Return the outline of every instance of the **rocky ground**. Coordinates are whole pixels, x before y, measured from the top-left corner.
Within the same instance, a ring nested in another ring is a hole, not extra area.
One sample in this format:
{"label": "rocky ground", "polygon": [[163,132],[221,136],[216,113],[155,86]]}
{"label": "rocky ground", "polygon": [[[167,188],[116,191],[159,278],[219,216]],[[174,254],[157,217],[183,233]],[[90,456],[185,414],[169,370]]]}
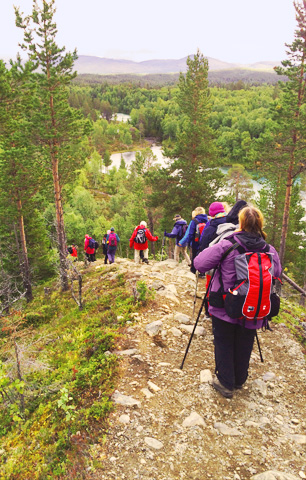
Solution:
{"label": "rocky ground", "polygon": [[[185,263],[178,265],[171,260],[135,266],[130,260],[118,259],[117,267],[109,275],[117,275],[117,270],[127,274],[132,288],[139,278],[156,290],[155,299],[144,313],[135,316],[135,322],[126,328],[126,337],[121,339],[116,352],[122,359],[121,377],[113,397],[116,408],[110,419],[110,425],[106,446],[97,444],[92,447],[91,457],[103,460],[104,469],[88,471],[87,479],[112,480],[207,480],[283,480],[306,479],[306,366],[302,348],[283,324],[272,325],[273,332],[258,332],[264,360],[261,364],[256,343],[252,354],[248,380],[242,390],[236,391],[233,399],[225,399],[211,387],[211,381],[214,370],[213,340],[210,320],[202,315],[183,370],[180,367],[189,338],[194,304],[195,278]],[[203,298],[206,280],[199,278],[198,295]],[[200,297],[196,303],[196,313],[201,305]],[[104,268],[99,264],[94,268]]]}

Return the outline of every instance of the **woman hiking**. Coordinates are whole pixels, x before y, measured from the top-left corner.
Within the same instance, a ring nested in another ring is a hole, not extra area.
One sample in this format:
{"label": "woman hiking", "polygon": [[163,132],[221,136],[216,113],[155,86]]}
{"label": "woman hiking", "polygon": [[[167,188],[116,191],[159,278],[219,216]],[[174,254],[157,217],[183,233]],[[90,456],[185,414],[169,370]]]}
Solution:
{"label": "woman hiking", "polygon": [[179,246],[179,242],[184,236],[188,228],[187,223],[179,214],[176,214],[173,219],[175,223],[171,232],[170,233],[164,232],[164,236],[170,238],[175,238],[176,242],[174,252],[174,259],[178,264],[179,262],[180,253],[182,253],[184,257],[187,262],[188,266],[191,266],[191,262],[189,256],[187,252],[187,247],[183,247]]}
{"label": "woman hiking", "polygon": [[141,221],[139,225],[135,228],[130,240],[129,244],[131,249],[134,248],[134,260],[136,264],[140,264],[140,252],[143,251],[143,262],[147,264],[149,263],[148,256],[148,240],[153,242],[158,240],[158,236],[153,236],[150,231],[147,227],[147,223],[145,221]]}
{"label": "woman hiking", "polygon": [[114,263],[115,261],[115,256],[118,244],[120,241],[120,239],[118,235],[115,231],[114,227],[111,227],[109,235],[108,233],[106,238],[107,250],[107,256],[110,264]]}
{"label": "woman hiking", "polygon": [[195,274],[196,270],[193,263],[198,251],[199,245],[199,241],[201,233],[205,227],[208,219],[203,207],[197,207],[192,213],[192,219],[183,238],[179,241],[178,246],[181,247],[186,247],[187,245],[191,245],[192,252],[192,256],[191,265],[190,271]]}
{"label": "woman hiking", "polygon": [[[209,298],[210,304],[208,310],[212,319],[215,353],[215,369],[216,377],[213,381],[213,387],[227,398],[232,398],[234,389],[241,389],[248,376],[249,362],[253,346],[256,330],[265,326],[266,318],[249,321],[244,317],[232,318],[227,312],[222,304],[223,298],[223,293],[230,292],[231,298],[239,296],[232,293],[240,287],[235,287],[237,280],[235,265],[238,256],[243,257],[241,252],[249,252],[266,253],[265,257],[269,255],[270,268],[266,267],[270,272],[274,266],[273,279],[281,276],[281,264],[275,248],[265,242],[266,235],[263,229],[263,215],[257,208],[248,206],[239,211],[239,230],[220,242],[200,252],[194,261],[196,269],[203,273],[214,268],[218,268],[211,282],[209,290]],[[251,312],[255,308],[249,307]],[[240,286],[244,283],[239,280]]]}

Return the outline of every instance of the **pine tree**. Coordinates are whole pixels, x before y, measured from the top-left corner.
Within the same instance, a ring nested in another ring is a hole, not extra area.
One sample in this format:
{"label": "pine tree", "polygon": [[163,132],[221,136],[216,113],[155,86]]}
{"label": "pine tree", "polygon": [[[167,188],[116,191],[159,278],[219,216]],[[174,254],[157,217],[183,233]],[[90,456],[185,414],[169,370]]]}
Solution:
{"label": "pine tree", "polygon": [[70,108],[68,102],[68,87],[71,81],[76,75],[73,71],[73,66],[77,56],[75,51],[71,54],[65,53],[65,48],[59,48],[56,43],[57,28],[53,18],[55,12],[54,1],[34,0],[32,14],[23,18],[18,9],[15,9],[16,17],[16,25],[24,30],[24,42],[21,47],[28,52],[29,59],[33,62],[35,72],[36,94],[33,100],[35,108],[32,120],[35,134],[34,141],[40,149],[40,153],[47,169],[52,174],[56,214],[57,245],[59,253],[61,282],[63,290],[68,289],[68,281],[66,259],[66,240],[64,222],[62,189],[65,179],[69,178],[70,172],[76,169],[77,157],[72,158],[73,150],[72,146],[80,141],[85,131],[84,126],[79,113]]}
{"label": "pine tree", "polygon": [[239,199],[243,199],[249,201],[254,193],[253,186],[251,181],[251,177],[245,169],[243,165],[238,164],[234,164],[229,170],[225,180],[227,181],[227,186],[229,187],[231,194],[233,194],[235,198],[236,203]]}
{"label": "pine tree", "polygon": [[306,0],[302,0],[302,2],[294,2],[296,13],[297,27],[294,40],[292,44],[288,45],[288,59],[282,62],[282,67],[277,67],[276,70],[278,74],[287,76],[288,81],[279,84],[282,91],[281,100],[278,106],[279,122],[279,132],[278,137],[287,170],[286,186],[286,190],[283,214],[281,238],[279,254],[281,262],[284,262],[286,242],[289,226],[289,221],[291,198],[294,181],[306,168],[306,117],[305,106],[306,100],[305,93],[306,77],[305,73],[306,53]]}
{"label": "pine tree", "polygon": [[217,167],[216,151],[214,141],[213,132],[209,125],[209,117],[211,109],[208,82],[208,62],[199,51],[193,58],[188,57],[187,62],[188,69],[185,76],[181,73],[179,79],[177,99],[180,111],[180,126],[174,148],[165,150],[166,155],[174,160],[167,170],[166,197],[166,208],[190,215],[191,211],[195,206],[204,205],[208,206],[215,198],[217,192],[221,186],[223,174]]}
{"label": "pine tree", "polygon": [[0,153],[0,201],[5,207],[3,212],[7,218],[2,218],[2,227],[15,232],[15,239],[16,247],[15,252],[11,254],[11,260],[17,251],[20,272],[27,301],[33,300],[32,286],[25,225],[25,213],[30,207],[32,199],[35,194],[40,183],[38,164],[30,139],[31,126],[29,120],[31,104],[30,100],[33,90],[28,80],[31,73],[32,65],[28,62],[23,68],[19,57],[16,62],[11,62],[10,70],[6,69],[4,63],[0,60],[0,83],[1,91],[0,114],[0,142],[1,146]]}

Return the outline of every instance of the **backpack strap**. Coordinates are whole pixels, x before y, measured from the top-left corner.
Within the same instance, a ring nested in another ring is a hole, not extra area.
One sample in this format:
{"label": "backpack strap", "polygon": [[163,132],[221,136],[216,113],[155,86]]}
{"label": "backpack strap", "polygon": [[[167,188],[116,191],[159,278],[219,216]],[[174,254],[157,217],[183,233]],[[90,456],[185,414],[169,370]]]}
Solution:
{"label": "backpack strap", "polygon": [[[257,253],[265,253],[269,252],[270,248],[270,245],[266,243],[266,244],[263,250],[262,250]],[[241,253],[241,254],[246,252],[246,250],[239,244],[239,248],[236,249]],[[227,240],[233,244],[235,244],[237,243],[235,239],[233,238],[226,238],[226,240]]]}
{"label": "backpack strap", "polygon": [[224,289],[221,271],[220,267],[225,258],[233,251],[239,248],[240,246],[238,242],[230,242],[234,244],[233,245],[227,249],[221,258],[221,259],[218,265],[214,270],[211,277],[209,284],[207,288],[207,292],[209,292],[211,287],[212,281],[217,270],[220,269],[220,286],[222,293],[224,290]]}
{"label": "backpack strap", "polygon": [[237,249],[240,254],[242,254],[246,252],[246,250],[233,238],[226,238],[226,240],[227,240],[234,245],[237,245],[236,249]]}

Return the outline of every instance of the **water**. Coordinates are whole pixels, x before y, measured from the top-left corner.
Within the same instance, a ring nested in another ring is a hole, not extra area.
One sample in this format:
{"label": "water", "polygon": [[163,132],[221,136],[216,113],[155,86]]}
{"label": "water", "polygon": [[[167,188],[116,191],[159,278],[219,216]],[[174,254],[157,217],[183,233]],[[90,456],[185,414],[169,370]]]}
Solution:
{"label": "water", "polygon": [[112,116],[111,120],[117,120],[119,122],[123,122],[125,123],[129,121],[131,117],[130,116],[130,115],[122,113],[117,113],[113,115]]}
{"label": "water", "polygon": [[[128,169],[130,167],[135,158],[136,152],[132,152],[116,153],[111,155],[112,162],[111,167],[115,166],[119,170],[121,159],[121,155],[124,159]],[[163,155],[162,151],[162,147],[154,144],[150,147],[157,160],[155,162],[163,167],[167,166],[168,162],[171,160]],[[252,179],[253,188],[254,192],[254,196],[256,200],[259,198],[259,192],[262,188],[262,184],[257,181]],[[301,205],[306,209],[306,192],[301,192]],[[220,169],[225,175],[228,171],[229,167],[225,167]],[[219,197],[229,192],[225,189],[219,192]]]}
{"label": "water", "polygon": [[[111,157],[112,162],[111,167],[115,166],[118,170],[119,169],[121,161],[122,156],[124,160],[127,168],[129,168],[134,160],[135,160],[136,153],[134,150],[133,152],[129,152],[117,153],[112,154]],[[166,166],[167,162],[171,160],[170,159],[166,157],[163,156],[162,152],[162,148],[163,147],[152,144],[151,149],[153,153],[157,158],[156,163],[154,164],[158,164],[161,166]]]}

